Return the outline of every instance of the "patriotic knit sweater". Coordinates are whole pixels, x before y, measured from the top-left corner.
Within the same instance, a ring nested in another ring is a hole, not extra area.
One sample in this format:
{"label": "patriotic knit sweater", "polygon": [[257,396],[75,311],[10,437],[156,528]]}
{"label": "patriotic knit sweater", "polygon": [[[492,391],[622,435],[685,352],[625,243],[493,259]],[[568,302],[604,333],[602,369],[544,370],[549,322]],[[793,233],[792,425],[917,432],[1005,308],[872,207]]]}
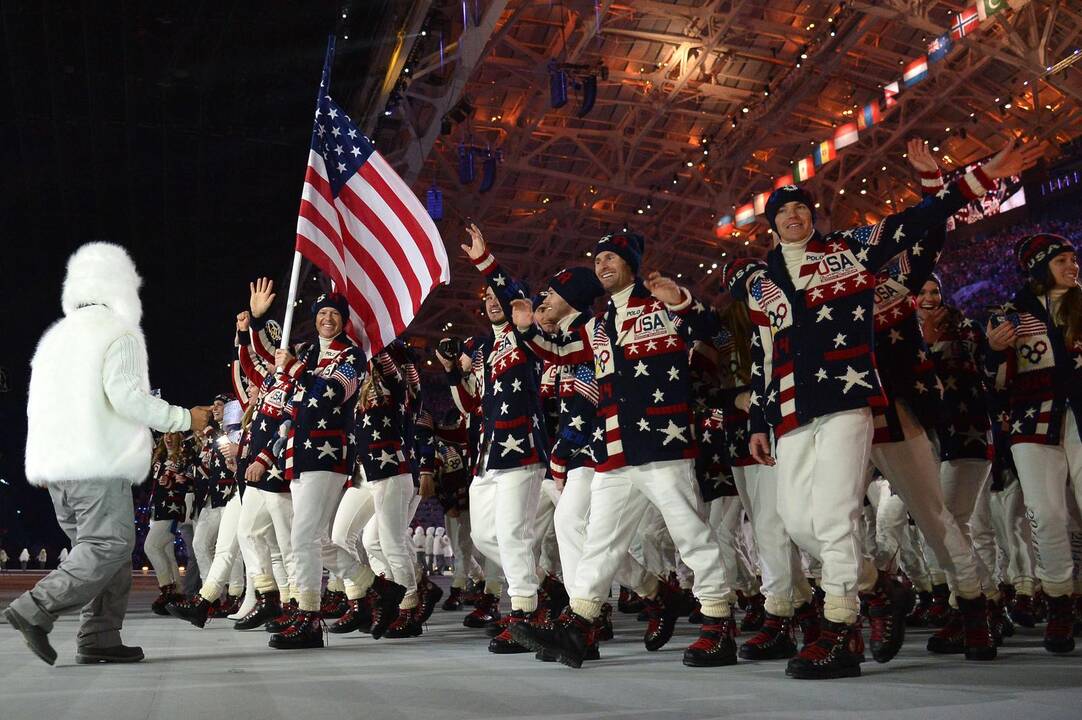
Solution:
{"label": "patriotic knit sweater", "polygon": [[358,398],[357,420],[350,436],[351,444],[355,443],[357,462],[363,469],[365,479],[374,482],[404,474],[412,474],[415,457],[415,424],[421,401],[419,375],[403,344],[396,341],[376,354],[369,366],[369,375]]}
{"label": "patriotic knit sweater", "polygon": [[[565,482],[569,471],[585,467],[594,467],[594,433],[596,424],[598,389],[592,362],[561,364],[548,362],[545,369],[554,376],[554,397],[557,415],[549,464],[549,470],[554,481]],[[570,335],[591,320],[587,313],[573,312],[560,321],[559,333]]]}
{"label": "patriotic knit sweater", "polygon": [[875,275],[896,255],[915,246],[929,231],[942,224],[966,203],[990,190],[993,182],[979,167],[912,208],[887,217],[878,224],[822,235],[815,231],[807,244],[795,285],[787,269],[781,245],[769,253],[765,264],[749,264],[735,273],[731,286],[734,296],[748,303],[750,319],[758,326],[758,343],[753,343],[752,427],[757,432],[765,432],[770,425],[778,438],[818,417],[846,410],[886,405],[874,353],[874,303]]}
{"label": "patriotic knit sweater", "polygon": [[1011,300],[993,312],[993,323],[1014,320],[1017,324],[1017,345],[1003,352],[989,351],[985,364],[986,375],[996,382],[996,388],[1006,391],[1008,399],[1008,431],[1010,444],[1028,443],[1058,445],[1063,441],[1065,412],[1073,412],[1082,437],[1082,416],[1078,413],[1082,405],[1082,342],[1076,342],[1068,348],[1063,330],[1055,325],[1047,308],[1048,298],[1038,298],[1027,284]]}
{"label": "patriotic knit sweater", "polygon": [[[730,468],[751,466],[757,464],[749,450],[751,431],[750,415],[735,404],[737,399],[742,394],[751,390],[750,384],[742,379],[740,355],[731,329],[723,323],[710,343],[717,349],[719,357],[718,362],[719,384],[716,389],[709,389],[699,396],[700,400],[713,409],[721,412],[724,441],[723,447],[727,456],[727,463]],[[749,346],[759,341],[758,335],[752,334],[749,340]],[[703,436],[702,441],[704,445],[709,441]]]}
{"label": "patriotic knit sweater", "polygon": [[[480,455],[475,470],[506,470],[547,462],[548,447],[540,398],[540,381],[537,362],[515,332],[510,321],[492,325],[493,334],[474,344],[471,355],[472,370],[464,376],[456,365],[448,374],[453,399],[463,415],[476,417],[479,410],[481,421]],[[506,316],[510,318],[510,300],[528,298],[523,285],[506,273],[491,253],[487,252],[474,262],[503,307]]]}
{"label": "patriotic knit sweater", "polygon": [[152,508],[152,520],[173,520],[184,523],[186,515],[185,493],[192,482],[196,468],[182,457],[178,460],[168,458],[155,461],[151,468],[151,493],[150,504]]}
{"label": "patriotic knit sweater", "polygon": [[205,507],[218,508],[224,507],[236,490],[236,479],[234,471],[230,469],[220,443],[228,442],[228,438],[217,422],[212,421],[203,431],[203,443],[199,456],[199,472],[194,482],[195,498],[193,509],[196,514]]}
{"label": "patriotic knit sweater", "polygon": [[345,474],[350,470],[350,456],[349,435],[353,430],[356,406],[355,394],[367,371],[364,353],[349,340],[343,332],[331,340],[320,338],[317,343],[300,346],[296,355],[276,376],[282,376],[282,382],[291,377],[297,379],[297,385],[287,407],[287,415],[291,420],[285,447],[285,478],[291,480],[308,471],[326,471]]}
{"label": "patriotic knit sweater", "polygon": [[289,492],[289,483],[285,476],[285,434],[289,427],[282,424],[288,420],[287,407],[296,390],[297,374],[275,373],[273,367],[273,353],[268,349],[273,346],[265,332],[265,320],[252,318],[252,332],[238,332],[235,344],[238,362],[248,382],[257,384],[260,389],[256,402],[256,407],[245,435],[246,440],[238,464],[238,477],[242,477],[250,462],[260,464],[267,470],[253,487],[269,492],[280,493]]}
{"label": "patriotic knit sweater", "polygon": [[654,298],[638,277],[631,286],[612,295],[604,312],[565,334],[549,336],[535,326],[519,329],[527,343],[545,360],[563,365],[593,364],[598,388],[597,424],[593,436],[597,472],[662,461],[697,457],[689,366],[689,344],[696,339],[709,339],[717,330],[716,316],[683,289],[683,302],[671,307]]}
{"label": "patriotic knit sweater", "polygon": [[[928,231],[926,237],[890,260],[876,275],[874,315],[876,362],[888,404],[873,408],[874,443],[899,442],[905,439],[896,403],[903,400],[925,430],[932,430],[942,418],[943,389],[922,333],[916,311],[916,295],[931,276],[946,240],[945,224]],[[943,189],[942,175],[938,172],[921,173],[922,189],[926,197]]]}
{"label": "patriotic knit sweater", "polygon": [[959,313],[960,320],[945,327],[929,349],[943,388],[943,418],[936,428],[940,459],[944,461],[963,459],[992,459],[993,449],[991,444],[988,396],[984,380],[984,354],[988,350],[982,327]]}
{"label": "patriotic knit sweater", "polygon": [[[696,340],[692,345],[689,361],[692,397],[692,408],[695,420],[696,435],[699,443],[699,453],[696,459],[696,475],[702,499],[706,502],[725,496],[732,496],[737,494],[731,470],[724,412],[714,406],[720,405],[718,398],[722,394],[721,365],[724,361],[720,351],[712,344]],[[747,447],[747,438],[742,444]]]}

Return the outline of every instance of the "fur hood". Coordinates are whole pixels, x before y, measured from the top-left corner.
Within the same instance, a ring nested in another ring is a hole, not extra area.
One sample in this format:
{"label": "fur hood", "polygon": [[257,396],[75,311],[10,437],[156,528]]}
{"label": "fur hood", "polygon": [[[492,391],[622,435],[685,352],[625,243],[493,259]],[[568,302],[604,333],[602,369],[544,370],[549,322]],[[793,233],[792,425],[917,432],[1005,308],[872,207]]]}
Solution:
{"label": "fur hood", "polygon": [[70,316],[80,307],[88,305],[102,305],[107,307],[123,320],[135,326],[139,326],[142,309],[138,293],[142,282],[133,262],[125,249],[115,244],[104,242],[91,242],[82,246],[69,258],[62,294],[62,308],[66,316]]}

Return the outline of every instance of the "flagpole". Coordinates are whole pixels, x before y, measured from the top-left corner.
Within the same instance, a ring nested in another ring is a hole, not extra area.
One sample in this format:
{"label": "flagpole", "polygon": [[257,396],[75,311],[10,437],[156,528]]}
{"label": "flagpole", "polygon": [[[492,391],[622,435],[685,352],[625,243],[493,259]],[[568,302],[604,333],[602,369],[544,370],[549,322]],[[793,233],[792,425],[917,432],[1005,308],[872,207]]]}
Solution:
{"label": "flagpole", "polygon": [[[290,285],[287,297],[287,303],[281,336],[280,349],[288,349],[291,332],[300,272],[302,261],[302,256],[299,250],[295,250],[290,280]],[[329,35],[319,90],[317,94],[317,119],[318,117],[318,108],[325,94],[329,93],[329,84],[335,49],[335,35]]]}

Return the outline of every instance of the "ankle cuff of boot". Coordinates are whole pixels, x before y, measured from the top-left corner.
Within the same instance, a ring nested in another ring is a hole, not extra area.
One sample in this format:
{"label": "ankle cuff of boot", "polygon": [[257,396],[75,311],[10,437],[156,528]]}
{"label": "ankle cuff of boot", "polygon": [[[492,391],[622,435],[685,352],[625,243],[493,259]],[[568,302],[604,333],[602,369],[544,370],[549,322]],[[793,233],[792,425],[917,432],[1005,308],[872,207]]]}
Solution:
{"label": "ankle cuff of boot", "polygon": [[603,603],[599,601],[572,598],[570,602],[570,607],[573,613],[591,622],[598,617]]}
{"label": "ankle cuff of boot", "polygon": [[467,579],[453,579],[451,585],[451,589],[457,589],[462,590],[466,589],[467,585]]}
{"label": "ankle cuff of boot", "polygon": [[245,585],[236,585],[230,584],[228,587],[228,595],[235,597],[239,597],[244,595],[245,589]]}
{"label": "ankle cuff of boot", "polygon": [[[764,609],[773,616],[789,618],[793,616],[795,611],[795,603],[772,595],[767,595],[764,604]],[[802,599],[801,604],[804,604]]]}
{"label": "ankle cuff of boot", "polygon": [[405,594],[399,604],[399,608],[409,610],[417,607],[418,603],[418,595],[415,591]]}
{"label": "ankle cuff of boot", "polygon": [[348,599],[360,599],[365,595],[375,580],[375,575],[370,567],[365,566],[352,578],[346,578],[343,584],[345,592]]}
{"label": "ankle cuff of boot", "polygon": [[824,599],[824,606],[823,615],[826,620],[847,625],[853,624],[857,619],[859,607],[859,600],[855,597],[830,595],[826,595]]}
{"label": "ankle cuff of boot", "polygon": [[298,609],[303,612],[318,612],[320,608],[320,593],[315,591],[300,591],[295,596],[298,602]]}
{"label": "ankle cuff of boot", "polygon": [[202,587],[199,592],[199,596],[212,603],[221,596],[222,586],[213,581],[207,581]]}
{"label": "ankle cuff of boot", "polygon": [[716,600],[700,599],[702,615],[712,618],[727,618],[731,613],[731,606],[726,600]]}
{"label": "ankle cuff of boot", "polygon": [[[516,596],[511,596],[511,607],[512,611],[521,611],[527,613],[531,613],[535,611],[537,607],[537,595],[524,597]],[[599,602],[597,613],[600,614],[600,604]]]}
{"label": "ankle cuff of boot", "polygon": [[288,587],[284,588],[278,586],[272,575],[254,575],[251,581],[255,589],[263,594],[271,591],[278,590],[284,598],[288,593]]}
{"label": "ankle cuff of boot", "polygon": [[502,583],[495,581],[486,581],[484,591],[485,593],[499,597],[502,592]]}
{"label": "ankle cuff of boot", "polygon": [[344,591],[344,585],[342,579],[335,577],[329,577],[326,586],[327,592],[340,592]]}

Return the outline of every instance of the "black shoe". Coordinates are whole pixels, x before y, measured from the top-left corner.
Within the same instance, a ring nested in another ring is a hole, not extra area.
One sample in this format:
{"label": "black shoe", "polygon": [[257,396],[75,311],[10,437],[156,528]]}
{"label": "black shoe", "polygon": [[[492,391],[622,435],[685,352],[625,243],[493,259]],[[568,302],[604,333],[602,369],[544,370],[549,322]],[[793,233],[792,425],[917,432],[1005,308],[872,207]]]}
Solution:
{"label": "black shoe", "polygon": [[680,608],[681,598],[678,592],[674,592],[667,583],[659,583],[657,596],[646,600],[646,609],[648,616],[648,623],[644,636],[644,645],[648,651],[656,651],[663,647],[671,638],[680,615]]}
{"label": "black shoe", "polygon": [[527,624],[527,614],[520,610],[514,610],[508,616],[508,624],[500,633],[490,640],[488,648],[489,652],[497,654],[516,654],[530,652],[530,649],[514,640],[511,630],[514,625]]}
{"label": "black shoe", "polygon": [[737,664],[737,650],[735,642],[736,625],[731,615],[725,618],[712,618],[704,615],[705,621],[701,627],[699,638],[684,651],[683,664],[690,667],[713,667]]}
{"label": "black shoe", "polygon": [[500,613],[498,609],[499,603],[499,599],[496,595],[485,593],[475,604],[474,610],[465,616],[463,620],[463,625],[467,627],[480,629],[500,620]]}
{"label": "black shoe", "polygon": [[268,644],[271,648],[285,650],[323,648],[324,644],[322,621],[319,611],[299,611],[296,616],[295,622],[280,633],[272,635]]}
{"label": "black shoe", "polygon": [[1015,625],[1021,626],[1027,628],[1031,628],[1035,627],[1036,623],[1034,600],[1031,595],[1020,593],[1016,593],[1008,605],[1008,614]]}
{"label": "black shoe", "polygon": [[782,617],[766,613],[764,622],[758,633],[740,646],[739,651],[739,658],[750,660],[772,660],[789,658],[796,654],[797,650],[793,637],[792,618]]}
{"label": "black shoe", "polygon": [[174,617],[186,621],[199,628],[204,628],[213,604],[197,594],[192,600],[185,600],[177,602],[171,602],[166,605],[167,612]]}
{"label": "black shoe", "polygon": [[417,622],[422,625],[428,621],[432,614],[436,605],[443,596],[443,590],[437,585],[427,578],[424,578],[418,587],[418,603],[416,617]]}
{"label": "black shoe", "polygon": [[392,582],[381,576],[377,578],[368,592],[368,601],[372,617],[371,634],[374,639],[380,639],[399,615],[398,609],[405,592],[405,588]]}
{"label": "black shoe", "polygon": [[552,575],[546,575],[546,577],[539,587],[539,593],[547,603],[552,617],[558,617],[571,601],[564,585],[559,579]]}
{"label": "black shoe", "polygon": [[962,654],[965,649],[965,632],[963,620],[960,611],[952,610],[949,615],[947,623],[928,638],[927,645],[927,650],[932,653],[939,654]]}
{"label": "black shoe", "polygon": [[536,626],[521,622],[509,625],[509,634],[516,643],[536,652],[544,650],[557,656],[560,662],[570,667],[580,668],[587,655],[591,639],[591,621],[569,611],[550,626]]}
{"label": "black shoe", "polygon": [[949,622],[951,614],[951,608],[949,604],[950,590],[946,583],[933,585],[931,602],[926,617],[929,626],[938,628],[942,628]]}
{"label": "black shoe", "polygon": [[348,600],[347,612],[328,628],[329,633],[338,634],[345,634],[366,628],[370,632],[372,621],[370,610],[365,598]]}
{"label": "black shoe", "polygon": [[884,573],[880,573],[879,578],[873,591],[865,597],[868,607],[868,615],[870,630],[869,642],[873,658],[880,663],[889,662],[899,651],[904,641],[905,633],[905,591],[902,586]]}
{"label": "black shoe", "polygon": [[81,664],[114,663],[128,663],[141,662],[144,658],[143,648],[118,645],[105,648],[86,648],[78,650],[75,659],[76,663]]}
{"label": "black shoe", "polygon": [[2,613],[9,624],[21,633],[28,647],[43,661],[50,665],[55,665],[57,654],[48,639],[48,633],[19,614],[16,610],[9,606]]}
{"label": "black shoe", "polygon": [[463,606],[462,599],[463,591],[461,588],[451,587],[447,598],[441,606],[444,611],[453,611],[458,610]]}
{"label": "black shoe", "polygon": [[748,597],[746,610],[739,627],[742,632],[754,632],[759,630],[765,621],[765,598],[761,593],[757,593]]}
{"label": "black shoe", "polygon": [[617,607],[618,611],[623,614],[638,614],[643,608],[643,600],[638,594],[628,588],[621,586]]}
{"label": "black shoe", "polygon": [[861,676],[860,658],[851,648],[852,626],[821,619],[819,637],[815,642],[804,647],[796,657],[790,659],[786,669],[786,675],[796,679],[829,679]]}
{"label": "black shoe", "polygon": [[234,629],[243,631],[256,629],[282,614],[282,607],[280,601],[279,591],[275,590],[262,593],[257,590],[256,595],[257,599],[255,607],[247,614],[234,623]]}
{"label": "black shoe", "polygon": [[559,660],[558,655],[546,650],[541,650],[536,652],[535,659],[541,662],[556,662]]}
{"label": "black shoe", "polygon": [[1002,601],[997,601],[987,600],[988,612],[988,620],[993,639],[997,647],[1002,646],[1005,638],[1012,637],[1015,633],[1015,628],[1007,614]]}
{"label": "black shoe", "polygon": [[383,635],[386,638],[402,638],[417,637],[421,635],[423,631],[423,624],[419,619],[419,615],[415,609],[400,609],[398,616],[391,624]]}
{"label": "black shoe", "polygon": [[982,661],[994,660],[997,655],[996,645],[988,622],[988,608],[986,598],[981,595],[972,599],[958,598],[959,610],[963,626],[964,653],[967,660]]}
{"label": "black shoe", "polygon": [[913,608],[906,618],[906,624],[910,627],[926,627],[929,623],[929,619],[928,615],[930,611],[932,602],[932,593],[927,591],[917,591],[917,600]]}
{"label": "black shoe", "polygon": [[165,606],[170,602],[182,600],[183,598],[178,596],[175,584],[169,584],[165,586],[161,586],[159,595],[151,604],[151,609],[154,614],[161,616],[170,616]]}
{"label": "black shoe", "polygon": [[1074,650],[1075,644],[1073,633],[1073,603],[1069,595],[1055,597],[1047,596],[1045,600],[1048,613],[1048,619],[1044,637],[1044,646],[1047,651],[1057,654],[1069,653]]}
{"label": "black shoe", "polygon": [[264,629],[268,632],[274,634],[282,632],[293,624],[298,614],[298,605],[296,599],[291,599],[283,604],[281,614],[264,625]]}
{"label": "black shoe", "polygon": [[603,603],[600,614],[595,622],[595,630],[598,641],[608,641],[613,639],[614,635],[614,629],[612,621],[613,607],[608,603]]}

